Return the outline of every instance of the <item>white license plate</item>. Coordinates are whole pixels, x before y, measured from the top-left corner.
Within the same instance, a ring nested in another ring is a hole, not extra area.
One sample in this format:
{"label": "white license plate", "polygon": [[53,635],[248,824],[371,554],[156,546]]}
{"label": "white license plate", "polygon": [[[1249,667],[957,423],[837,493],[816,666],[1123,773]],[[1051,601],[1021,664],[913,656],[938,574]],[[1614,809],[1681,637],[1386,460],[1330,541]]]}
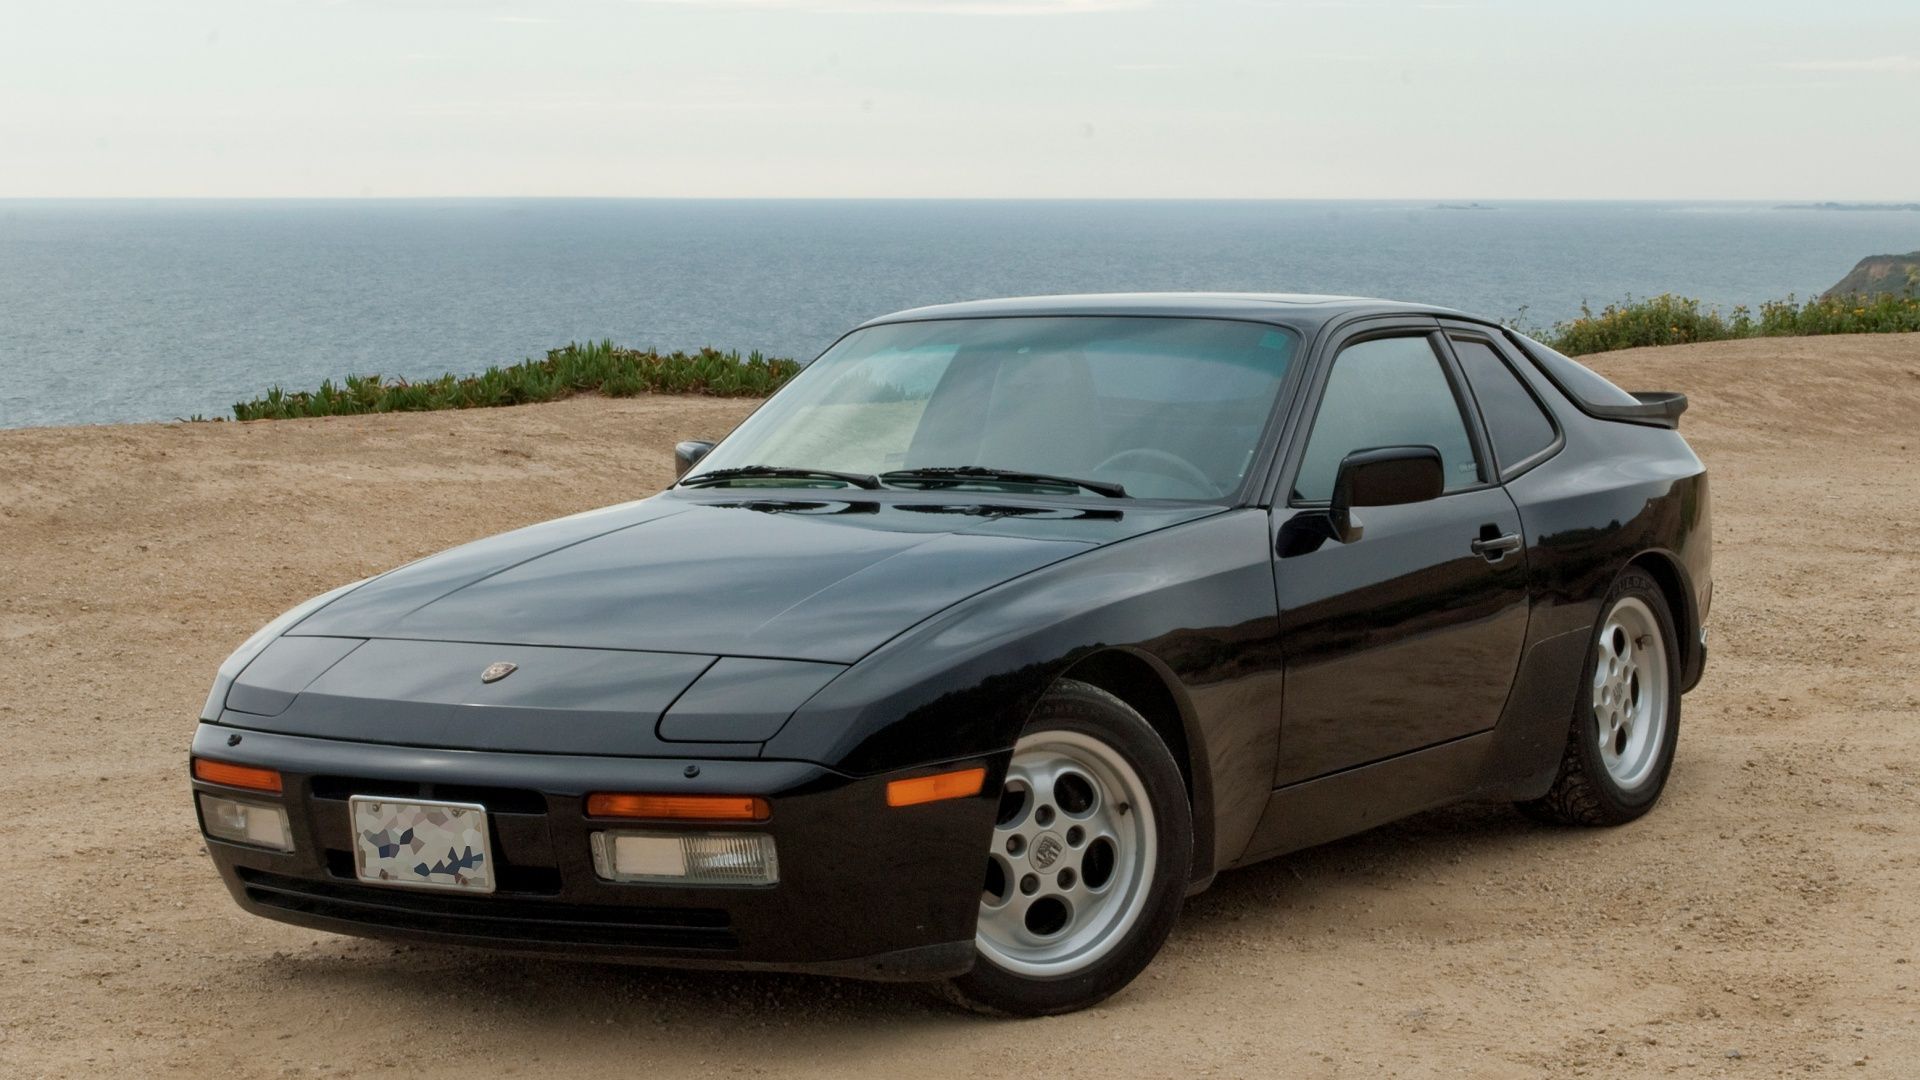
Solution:
{"label": "white license plate", "polygon": [[353,796],[350,801],[358,879],[379,884],[491,894],[495,888],[486,809],[478,804],[397,800],[372,796]]}

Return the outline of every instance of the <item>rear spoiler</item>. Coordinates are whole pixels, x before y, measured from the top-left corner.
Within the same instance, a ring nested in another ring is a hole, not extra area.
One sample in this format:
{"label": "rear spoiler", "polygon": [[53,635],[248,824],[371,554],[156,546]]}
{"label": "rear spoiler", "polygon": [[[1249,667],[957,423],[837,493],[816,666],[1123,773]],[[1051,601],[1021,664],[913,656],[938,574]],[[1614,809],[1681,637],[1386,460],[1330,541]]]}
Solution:
{"label": "rear spoiler", "polygon": [[1604,419],[1677,429],[1680,417],[1688,408],[1688,399],[1684,393],[1663,391],[1634,391],[1630,394],[1639,404],[1600,404],[1580,402],[1582,409],[1591,415]]}

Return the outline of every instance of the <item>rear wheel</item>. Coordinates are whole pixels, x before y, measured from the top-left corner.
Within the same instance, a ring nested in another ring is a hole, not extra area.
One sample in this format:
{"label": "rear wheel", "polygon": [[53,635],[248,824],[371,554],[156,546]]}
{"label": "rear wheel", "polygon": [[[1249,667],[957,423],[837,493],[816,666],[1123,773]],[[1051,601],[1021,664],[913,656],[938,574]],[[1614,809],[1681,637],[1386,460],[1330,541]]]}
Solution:
{"label": "rear wheel", "polygon": [[1162,739],[1139,714],[1111,694],[1086,684],[1064,679],[1049,692],[1015,746],[987,856],[976,937],[977,960],[973,971],[946,984],[950,998],[977,1010],[1016,1015],[1048,1015],[1089,1007],[1127,985],[1158,952],[1180,911],[1192,857],[1191,813],[1178,767]]}
{"label": "rear wheel", "polygon": [[1543,798],[1519,804],[1520,810],[1539,820],[1563,824],[1614,825],[1633,820],[1647,812],[1660,796],[1672,765],[1680,714],[1678,641],[1671,611],[1658,584],[1641,570],[1630,568],[1617,579],[1606,599],[1590,645],[1566,749],[1554,784]]}

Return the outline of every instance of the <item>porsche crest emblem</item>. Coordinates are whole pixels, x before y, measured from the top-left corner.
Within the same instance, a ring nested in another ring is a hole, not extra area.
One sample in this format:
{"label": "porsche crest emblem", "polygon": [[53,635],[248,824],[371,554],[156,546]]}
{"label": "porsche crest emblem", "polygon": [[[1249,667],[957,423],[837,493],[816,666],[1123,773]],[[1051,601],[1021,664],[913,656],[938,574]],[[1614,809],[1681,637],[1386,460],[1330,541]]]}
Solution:
{"label": "porsche crest emblem", "polygon": [[517,670],[517,665],[507,661],[500,661],[491,664],[483,670],[480,677],[482,682],[490,684],[503,679]]}

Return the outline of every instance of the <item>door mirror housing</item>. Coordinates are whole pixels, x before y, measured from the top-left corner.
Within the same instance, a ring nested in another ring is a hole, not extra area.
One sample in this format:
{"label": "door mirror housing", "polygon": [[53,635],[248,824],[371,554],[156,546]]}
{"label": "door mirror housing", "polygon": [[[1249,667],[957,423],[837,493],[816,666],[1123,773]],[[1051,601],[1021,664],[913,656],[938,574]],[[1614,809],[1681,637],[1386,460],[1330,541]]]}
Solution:
{"label": "door mirror housing", "polygon": [[1402,505],[1431,500],[1440,496],[1444,489],[1444,474],[1440,452],[1432,446],[1393,446],[1357,450],[1347,455],[1339,465],[1328,511],[1334,537],[1345,544],[1360,539],[1361,527],[1350,511],[1359,507]]}
{"label": "door mirror housing", "polygon": [[674,450],[676,481],[686,475],[691,469],[696,464],[713,449],[716,443],[703,440],[685,440],[677,443]]}

